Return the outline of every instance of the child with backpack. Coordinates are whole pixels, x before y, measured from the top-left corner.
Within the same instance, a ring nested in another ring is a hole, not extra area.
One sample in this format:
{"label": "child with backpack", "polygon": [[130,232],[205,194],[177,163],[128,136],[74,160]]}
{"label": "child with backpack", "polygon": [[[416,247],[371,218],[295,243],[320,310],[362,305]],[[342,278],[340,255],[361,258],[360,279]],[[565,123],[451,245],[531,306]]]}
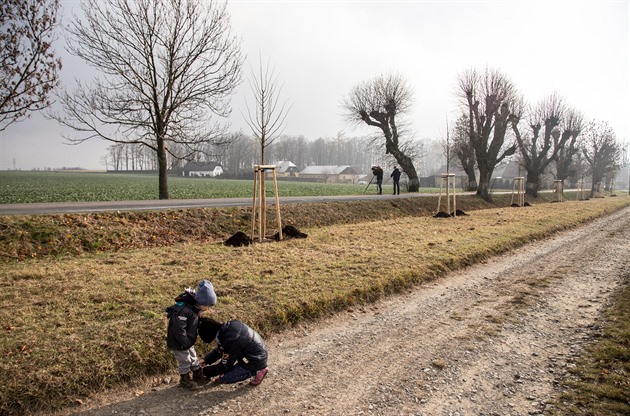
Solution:
{"label": "child with backpack", "polygon": [[196,340],[200,313],[207,310],[216,304],[216,296],[212,284],[207,280],[202,280],[198,285],[196,290],[189,288],[175,298],[175,304],[166,309],[168,321],[167,336],[167,347],[172,350],[178,365],[178,369],[180,376],[179,386],[190,389],[195,389],[202,383],[206,381],[199,363],[194,346]]}

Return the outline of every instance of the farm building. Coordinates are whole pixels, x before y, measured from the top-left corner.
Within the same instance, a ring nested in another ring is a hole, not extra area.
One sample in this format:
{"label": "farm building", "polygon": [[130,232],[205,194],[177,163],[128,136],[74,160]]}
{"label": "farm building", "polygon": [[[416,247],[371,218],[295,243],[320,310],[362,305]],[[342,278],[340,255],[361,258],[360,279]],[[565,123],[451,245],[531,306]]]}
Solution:
{"label": "farm building", "polygon": [[182,175],[186,177],[215,177],[223,174],[223,169],[221,165],[217,162],[189,162],[182,168]]}
{"label": "farm building", "polygon": [[281,177],[292,176],[296,176],[300,172],[298,167],[290,161],[286,161],[282,160],[284,161],[280,161],[273,163],[276,167],[276,172],[277,176]]}
{"label": "farm building", "polygon": [[339,166],[335,165],[330,165],[326,166],[308,166],[300,172],[299,177],[311,179],[314,181],[326,183],[349,183],[351,184],[356,183],[359,174],[356,168],[348,165],[343,165]]}

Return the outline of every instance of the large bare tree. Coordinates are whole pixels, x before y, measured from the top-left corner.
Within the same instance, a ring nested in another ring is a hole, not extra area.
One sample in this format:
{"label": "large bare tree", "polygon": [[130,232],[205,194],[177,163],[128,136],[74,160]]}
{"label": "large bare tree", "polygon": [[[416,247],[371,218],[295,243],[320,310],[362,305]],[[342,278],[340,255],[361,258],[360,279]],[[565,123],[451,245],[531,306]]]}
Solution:
{"label": "large bare tree", "polygon": [[[215,120],[213,116],[226,117],[230,112],[229,97],[241,80],[242,59],[239,41],[233,36],[226,3],[209,0],[86,0],[82,5],[84,18],[76,18],[67,31],[72,35],[69,50],[102,73],[89,85],[79,83],[75,93],[63,93],[62,98],[66,114],[54,116],[57,120],[82,136],[67,139],[73,143],[79,143],[92,138],[100,138],[117,143],[140,144],[149,148],[157,155],[159,176],[159,199],[169,198],[167,178],[168,164],[167,157],[191,158],[201,153],[208,143],[221,144],[227,124]],[[177,147],[178,153],[171,152],[170,147]]]}
{"label": "large bare tree", "polygon": [[387,154],[391,154],[409,178],[408,192],[415,192],[419,191],[419,179],[413,161],[413,156],[408,153],[413,149],[409,142],[402,139],[402,131],[401,118],[410,108],[412,101],[412,91],[403,77],[398,74],[379,75],[371,80],[360,83],[353,88],[348,97],[344,98],[342,104],[346,112],[345,117],[351,122],[359,124],[363,123],[380,129],[385,140],[385,149]]}
{"label": "large bare tree", "polygon": [[285,123],[290,107],[287,107],[287,101],[281,101],[280,98],[282,87],[278,82],[278,75],[275,70],[275,67],[271,68],[269,59],[263,68],[262,58],[259,55],[259,66],[257,74],[251,67],[250,88],[255,101],[253,110],[246,102],[248,114],[246,121],[258,143],[260,147],[260,164],[265,164],[265,151],[280,135],[285,127]]}
{"label": "large bare tree", "polygon": [[606,176],[613,172],[617,171],[620,167],[621,148],[611,127],[605,122],[598,122],[593,120],[586,125],[581,135],[581,151],[589,167],[589,172],[592,176],[592,180],[591,197],[595,196],[598,184],[602,182]]}
{"label": "large bare tree", "polygon": [[581,128],[581,117],[573,110],[567,107],[562,97],[555,93],[542,99],[537,106],[530,111],[529,126],[529,131],[525,134],[520,131],[518,124],[514,119],[512,126],[521,155],[523,165],[527,173],[526,182],[526,192],[533,197],[537,196],[543,175],[553,161],[558,159],[558,155],[563,151],[561,156],[565,157],[567,152],[563,150],[571,144],[571,139],[577,137]]}
{"label": "large bare tree", "polygon": [[486,200],[490,200],[490,184],[495,167],[507,157],[513,155],[516,150],[516,144],[506,145],[506,133],[509,126],[519,120],[522,114],[522,100],[512,82],[503,74],[497,70],[487,68],[483,73],[473,70],[467,70],[460,74],[458,78],[459,95],[463,100],[463,104],[468,116],[468,132],[471,145],[474,150],[479,176],[477,194]]}
{"label": "large bare tree", "polygon": [[58,21],[59,0],[3,0],[0,4],[0,55],[1,59],[0,74],[0,131],[5,130],[9,125],[26,117],[32,112],[48,107],[51,103],[49,94],[58,84],[58,73],[62,66],[60,58],[56,57],[52,45],[56,38],[55,31]]}
{"label": "large bare tree", "polygon": [[467,191],[475,191],[477,188],[477,183],[475,167],[476,162],[474,149],[469,139],[468,117],[464,113],[457,121],[454,128],[453,141],[453,151],[460,165],[466,174],[468,179],[465,189]]}

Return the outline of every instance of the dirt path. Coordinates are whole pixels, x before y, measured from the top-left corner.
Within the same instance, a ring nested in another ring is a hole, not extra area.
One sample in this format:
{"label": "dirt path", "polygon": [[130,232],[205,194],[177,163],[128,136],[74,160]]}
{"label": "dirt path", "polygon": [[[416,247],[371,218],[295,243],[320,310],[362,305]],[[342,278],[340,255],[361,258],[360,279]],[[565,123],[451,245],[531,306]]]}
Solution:
{"label": "dirt path", "polygon": [[147,386],[138,398],[131,391],[100,397],[104,404],[86,403],[83,415],[274,415],[528,415],[547,413],[558,393],[557,383],[564,378],[582,348],[598,331],[595,320],[615,289],[627,278],[630,267],[630,207],[606,218],[542,242],[533,243],[510,254],[467,269],[421,287],[408,294],[383,301],[375,305],[342,313],[324,322],[300,327],[269,339],[271,372],[258,388],[243,384],[228,386],[208,386],[196,392],[188,392],[173,385]]}

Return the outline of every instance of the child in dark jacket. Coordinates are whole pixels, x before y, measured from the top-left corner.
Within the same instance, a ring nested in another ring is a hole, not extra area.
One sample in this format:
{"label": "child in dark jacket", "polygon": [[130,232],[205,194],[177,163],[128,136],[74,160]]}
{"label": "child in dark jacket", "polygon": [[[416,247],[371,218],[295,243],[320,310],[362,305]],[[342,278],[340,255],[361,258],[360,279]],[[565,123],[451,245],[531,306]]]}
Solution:
{"label": "child in dark jacket", "polygon": [[178,369],[180,376],[180,385],[185,388],[193,389],[198,387],[198,383],[206,382],[201,369],[194,347],[197,337],[197,329],[199,321],[199,314],[216,304],[216,296],[212,284],[207,280],[203,280],[199,283],[196,291],[189,288],[175,298],[175,304],[166,309],[168,321],[167,338],[167,347],[172,350],[178,364]]}
{"label": "child in dark jacket", "polygon": [[218,346],[205,356],[202,362],[204,376],[208,378],[219,376],[215,381],[219,383],[228,384],[235,383],[251,377],[250,385],[257,385],[261,383],[268,371],[267,362],[268,353],[264,341],[256,331],[240,321],[234,320],[223,323],[207,318],[201,318],[198,329],[199,335],[204,342],[209,343],[215,340]]}

